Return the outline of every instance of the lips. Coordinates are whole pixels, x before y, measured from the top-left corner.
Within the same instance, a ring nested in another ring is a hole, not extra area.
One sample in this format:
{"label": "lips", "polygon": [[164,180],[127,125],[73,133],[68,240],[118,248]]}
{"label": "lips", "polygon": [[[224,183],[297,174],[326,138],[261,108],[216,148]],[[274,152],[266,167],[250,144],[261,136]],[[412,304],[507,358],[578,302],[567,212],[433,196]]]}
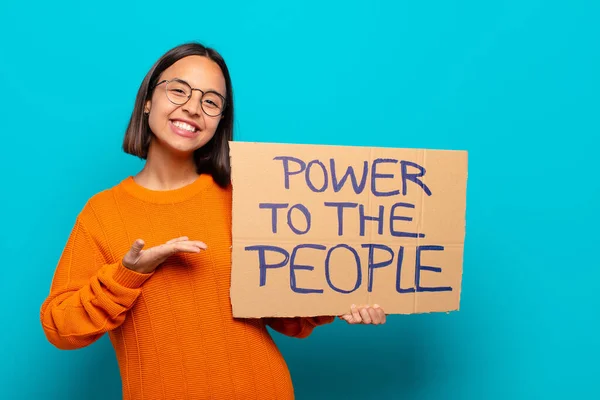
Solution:
{"label": "lips", "polygon": [[178,135],[183,137],[190,138],[196,137],[200,130],[196,123],[190,121],[176,120],[169,120],[169,124],[173,132]]}

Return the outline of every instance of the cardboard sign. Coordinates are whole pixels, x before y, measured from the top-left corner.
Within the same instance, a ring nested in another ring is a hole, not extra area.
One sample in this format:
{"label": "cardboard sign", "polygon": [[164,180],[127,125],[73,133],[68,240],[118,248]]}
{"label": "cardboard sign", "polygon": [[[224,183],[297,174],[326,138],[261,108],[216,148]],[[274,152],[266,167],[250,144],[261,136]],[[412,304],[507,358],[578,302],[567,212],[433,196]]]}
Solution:
{"label": "cardboard sign", "polygon": [[467,165],[467,152],[459,151],[287,144],[231,142],[233,201],[233,233],[231,300],[235,317],[340,315],[349,312],[351,304],[379,304],[388,315],[459,310],[465,229]]}

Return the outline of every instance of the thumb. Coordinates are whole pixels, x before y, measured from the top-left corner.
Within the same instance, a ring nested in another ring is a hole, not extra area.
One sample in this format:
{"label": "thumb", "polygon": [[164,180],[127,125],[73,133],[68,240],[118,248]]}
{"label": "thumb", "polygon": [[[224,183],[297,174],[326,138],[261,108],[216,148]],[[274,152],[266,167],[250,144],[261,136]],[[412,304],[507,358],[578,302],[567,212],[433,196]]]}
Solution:
{"label": "thumb", "polygon": [[145,244],[145,242],[141,239],[137,239],[133,244],[130,251],[131,255],[137,258],[137,257],[143,248]]}

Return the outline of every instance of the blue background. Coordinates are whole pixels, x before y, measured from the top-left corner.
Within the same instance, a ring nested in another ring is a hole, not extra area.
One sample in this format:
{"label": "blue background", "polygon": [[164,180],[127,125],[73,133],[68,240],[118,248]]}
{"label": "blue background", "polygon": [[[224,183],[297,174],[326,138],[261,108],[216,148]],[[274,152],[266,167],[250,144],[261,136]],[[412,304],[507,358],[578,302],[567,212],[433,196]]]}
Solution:
{"label": "blue background", "polygon": [[47,294],[55,266],[78,212],[89,197],[139,170],[142,162],[121,152],[121,141],[139,83],[153,62],[168,48],[193,39],[218,48],[230,65],[236,97],[236,136],[240,140],[454,149],[469,150],[467,230],[461,311],[449,314],[391,316],[384,327],[349,326],[340,321],[317,330],[311,338],[302,341],[275,336],[290,366],[299,399],[457,399],[600,398],[598,378],[600,303],[598,299],[600,264],[598,260],[600,187],[597,161],[600,95],[600,7],[598,1],[333,1],[254,2],[192,1],[18,2],[14,0],[0,4],[0,99],[2,151],[2,179],[0,249],[3,259],[0,278],[2,302],[0,397],[4,399],[112,399],[121,396],[117,364],[107,336],[87,349],[60,352],[46,342],[39,320],[39,308]]}

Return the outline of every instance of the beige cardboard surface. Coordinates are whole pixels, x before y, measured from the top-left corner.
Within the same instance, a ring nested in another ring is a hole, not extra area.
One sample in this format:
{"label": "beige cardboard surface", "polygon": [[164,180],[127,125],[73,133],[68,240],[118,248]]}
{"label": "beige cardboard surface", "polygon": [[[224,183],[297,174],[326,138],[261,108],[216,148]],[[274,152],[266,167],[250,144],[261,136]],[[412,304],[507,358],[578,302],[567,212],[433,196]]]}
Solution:
{"label": "beige cardboard surface", "polygon": [[[338,315],[349,312],[351,304],[379,304],[389,315],[459,310],[465,230],[467,153],[463,151],[237,142],[231,142],[233,198],[233,234],[231,300],[235,317]],[[355,180],[348,174],[349,167],[354,171]]]}

